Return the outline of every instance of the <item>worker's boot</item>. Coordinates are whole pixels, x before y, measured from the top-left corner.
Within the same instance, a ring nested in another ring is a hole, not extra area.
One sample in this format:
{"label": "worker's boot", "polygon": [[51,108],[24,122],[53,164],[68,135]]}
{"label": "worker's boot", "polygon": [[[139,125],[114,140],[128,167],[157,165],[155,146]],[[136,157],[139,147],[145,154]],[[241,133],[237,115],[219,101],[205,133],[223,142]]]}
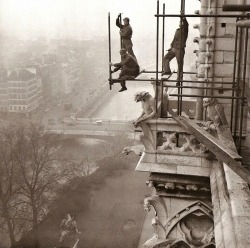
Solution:
{"label": "worker's boot", "polygon": [[122,88],[118,91],[121,92],[127,90],[125,82],[126,81],[122,81],[121,84]]}

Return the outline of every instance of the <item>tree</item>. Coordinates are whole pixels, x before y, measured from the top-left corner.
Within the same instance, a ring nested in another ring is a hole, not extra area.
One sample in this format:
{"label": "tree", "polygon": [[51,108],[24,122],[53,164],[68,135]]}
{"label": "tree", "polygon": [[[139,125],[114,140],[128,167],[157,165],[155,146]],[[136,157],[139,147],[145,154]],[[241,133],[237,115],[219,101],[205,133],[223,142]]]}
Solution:
{"label": "tree", "polygon": [[2,129],[0,133],[0,193],[0,200],[1,222],[1,227],[3,228],[7,227],[8,232],[11,244],[11,246],[16,246],[16,237],[22,229],[23,223],[19,226],[16,225],[15,219],[18,215],[18,204],[17,191],[20,189],[15,180],[15,163],[13,159],[13,155],[12,150],[14,146],[14,138],[12,134],[9,129]]}
{"label": "tree", "polygon": [[7,224],[11,242],[14,246],[15,242],[15,223],[20,223],[19,228],[20,233],[22,227],[26,227],[26,229],[32,229],[33,237],[33,247],[39,247],[38,226],[50,204],[56,196],[57,189],[76,173],[76,167],[71,162],[70,158],[60,152],[60,145],[58,137],[54,135],[44,133],[42,127],[31,123],[25,123],[20,125],[14,125],[8,128],[4,127],[1,130],[1,139],[4,141],[0,147],[1,168],[4,172],[4,176],[5,180],[4,185],[0,183],[0,190],[1,212],[3,217]]}

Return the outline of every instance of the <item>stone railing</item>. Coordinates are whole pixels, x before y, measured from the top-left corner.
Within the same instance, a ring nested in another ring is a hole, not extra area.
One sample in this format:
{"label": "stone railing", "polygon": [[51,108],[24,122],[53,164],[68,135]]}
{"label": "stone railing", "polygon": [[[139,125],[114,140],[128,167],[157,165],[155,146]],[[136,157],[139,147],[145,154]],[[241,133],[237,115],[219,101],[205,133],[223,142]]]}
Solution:
{"label": "stone railing", "polygon": [[159,118],[157,119],[153,119],[141,124],[141,127],[144,135],[141,136],[141,140],[145,147],[146,152],[151,152],[166,154],[183,154],[192,156],[195,155],[200,155],[204,153],[202,147],[196,138],[181,127],[172,119]]}
{"label": "stone railing", "polygon": [[140,138],[145,148],[143,155],[137,166],[136,170],[155,172],[160,172],[171,173],[186,174],[187,172],[191,175],[196,175],[209,176],[210,170],[210,160],[207,159],[211,156],[206,149],[196,138],[181,127],[172,119],[168,118],[158,118],[156,119],[152,119],[141,124],[143,134]]}

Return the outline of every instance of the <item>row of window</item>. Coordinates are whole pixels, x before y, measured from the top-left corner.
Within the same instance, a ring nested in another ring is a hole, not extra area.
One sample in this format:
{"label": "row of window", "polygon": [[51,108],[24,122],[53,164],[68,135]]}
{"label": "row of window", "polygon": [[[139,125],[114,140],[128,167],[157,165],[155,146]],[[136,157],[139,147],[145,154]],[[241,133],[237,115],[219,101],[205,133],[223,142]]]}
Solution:
{"label": "row of window", "polygon": [[22,111],[20,110],[25,110],[28,108],[25,106],[9,106],[9,110],[11,111],[16,110]]}

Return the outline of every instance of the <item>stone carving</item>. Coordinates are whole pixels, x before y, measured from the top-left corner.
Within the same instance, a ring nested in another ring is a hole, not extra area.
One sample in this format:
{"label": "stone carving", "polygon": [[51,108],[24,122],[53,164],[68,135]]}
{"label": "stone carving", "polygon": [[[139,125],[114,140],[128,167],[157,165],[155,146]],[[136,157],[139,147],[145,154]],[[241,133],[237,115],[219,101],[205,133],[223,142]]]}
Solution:
{"label": "stone carving", "polygon": [[213,224],[212,220],[203,213],[200,211],[198,211],[188,216],[180,222],[178,223],[178,227],[185,238],[185,239],[189,245],[192,245],[192,247],[203,247],[212,244],[214,244],[214,239]]}
{"label": "stone carving", "polygon": [[166,235],[164,226],[166,225],[168,215],[166,206],[164,200],[159,196],[151,196],[153,197],[148,197],[144,199],[144,210],[146,211],[150,211],[151,209],[151,207],[153,207],[155,211],[155,217],[154,219],[153,217],[152,224],[155,230],[155,235],[157,238],[158,239],[165,239]]}
{"label": "stone carving", "polygon": [[155,150],[156,146],[156,134],[152,132],[151,128],[150,127],[147,123],[141,123],[140,125],[144,135],[142,135],[140,136],[140,140],[143,144],[146,150]]}
{"label": "stone carving", "polygon": [[137,102],[141,102],[143,111],[142,112],[140,116],[135,120],[133,122],[134,126],[137,127],[138,127],[141,122],[152,118],[155,117],[156,113],[156,102],[155,100],[149,92],[144,91],[140,91],[135,94],[135,101]]}
{"label": "stone carving", "polygon": [[[157,189],[163,188],[164,187],[166,191],[171,190],[183,191],[181,192],[184,193],[186,192],[184,191],[193,191],[206,192],[210,192],[210,188],[208,187],[203,186],[194,184],[189,184],[187,185],[183,184],[179,184],[172,182],[166,182],[165,184],[159,183],[154,183],[153,186]],[[150,182],[152,182],[151,180]],[[148,183],[149,185],[149,182]]]}
{"label": "stone carving", "polygon": [[180,142],[179,143],[177,148],[176,137],[177,133],[175,132],[162,132],[163,140],[167,140],[166,141],[162,143],[162,145],[158,147],[160,150],[171,150],[177,152],[186,152],[191,151],[194,153],[199,153],[201,152],[198,140],[192,135],[184,133],[178,133],[179,137],[179,141],[180,141],[180,138],[182,138],[182,142]]}
{"label": "stone carving", "polygon": [[216,98],[204,98],[203,101],[203,106],[206,110],[207,112],[207,116],[212,122],[208,123],[208,127],[216,129],[220,126],[224,125],[228,125],[228,124],[224,111],[223,105],[218,103],[218,102]]}
{"label": "stone carving", "polygon": [[211,207],[201,201],[197,201],[185,207],[181,210],[176,213],[170,218],[166,215],[164,217],[164,221],[162,218],[162,214],[166,213],[166,209],[165,204],[159,196],[147,197],[144,202],[147,210],[150,210],[152,205],[155,210],[157,215],[153,218],[152,223],[155,229],[155,235],[145,243],[142,247],[145,248],[157,248],[155,247],[170,248],[215,248],[214,232],[214,228],[212,211]]}
{"label": "stone carving", "polygon": [[195,9],[194,14],[199,15],[200,14],[200,10],[196,10]]}
{"label": "stone carving", "polygon": [[164,187],[167,189],[171,189],[171,190],[175,189],[175,183],[171,182],[167,182]]}
{"label": "stone carving", "polygon": [[181,185],[176,185],[175,188],[179,190],[185,190],[185,187]]}
{"label": "stone carving", "polygon": [[188,191],[197,191],[198,189],[197,185],[187,185],[186,188]]}
{"label": "stone carving", "polygon": [[155,235],[142,246],[144,248],[154,248],[158,247],[167,248],[208,248],[215,248],[214,234],[213,229],[213,217],[211,207],[200,201],[193,202],[191,205],[186,206],[181,210],[174,214],[168,219],[166,215],[164,221],[160,219],[162,214],[166,213],[165,203],[164,205],[159,200],[160,197],[155,196],[153,197],[149,197],[145,199],[145,205],[149,210],[153,205],[158,215],[153,219],[152,224],[155,228]]}
{"label": "stone carving", "polygon": [[198,43],[199,45],[200,38],[198,37],[194,37],[193,40],[194,43]]}
{"label": "stone carving", "polygon": [[195,24],[194,23],[193,28],[196,29],[200,30],[200,24]]}
{"label": "stone carving", "polygon": [[154,187],[154,182],[152,181],[146,181],[146,185],[150,188]]}
{"label": "stone carving", "polygon": [[126,155],[131,154],[129,153],[134,152],[136,155],[141,156],[143,154],[144,146],[142,145],[136,145],[134,146],[128,146],[123,149],[122,153]]}

